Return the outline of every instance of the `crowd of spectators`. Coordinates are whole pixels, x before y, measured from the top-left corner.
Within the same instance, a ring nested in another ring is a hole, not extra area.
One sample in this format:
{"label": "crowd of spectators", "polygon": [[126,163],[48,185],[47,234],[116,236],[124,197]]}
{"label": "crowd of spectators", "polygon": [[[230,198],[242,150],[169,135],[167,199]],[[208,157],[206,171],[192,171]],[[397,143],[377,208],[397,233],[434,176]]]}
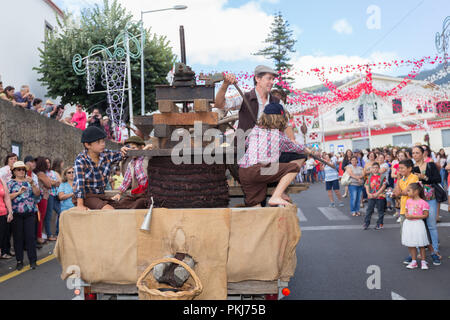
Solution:
{"label": "crowd of spectators", "polygon": [[[62,213],[74,207],[73,198],[74,170],[73,166],[66,166],[64,160],[60,158],[50,159],[44,156],[35,157],[28,155],[21,162],[16,153],[7,153],[3,164],[0,168],[0,259],[8,260],[15,257],[17,261],[16,269],[21,270],[24,266],[24,254],[26,250],[31,269],[35,269],[37,265],[37,250],[41,249],[45,243],[57,240],[59,232],[59,218]],[[107,190],[118,189],[124,178],[119,167],[116,167],[107,180]],[[56,224],[52,224],[55,217]]]}
{"label": "crowd of spectators", "polygon": [[102,116],[98,108],[93,109],[92,114],[88,117],[81,104],[76,105],[76,111],[65,117],[64,114],[66,109],[64,105],[56,104],[50,100],[43,101],[42,99],[36,97],[31,93],[28,85],[22,85],[19,91],[16,92],[14,87],[10,86],[3,87],[3,83],[0,81],[0,99],[2,99],[10,102],[15,106],[34,111],[47,118],[51,118],[84,131],[89,126],[97,126],[102,128],[106,133],[109,140],[122,143],[129,137],[128,129],[134,130],[123,123],[119,126],[114,125],[107,115]]}
{"label": "crowd of spectators", "polygon": [[[31,269],[35,269],[37,256],[36,250],[41,248],[47,241],[56,241],[59,233],[59,217],[61,213],[73,207],[72,198],[73,193],[72,184],[74,171],[72,167],[65,167],[64,161],[58,158],[53,160],[43,156],[36,157],[26,156],[23,161],[19,161],[18,156],[13,153],[8,153],[5,158],[4,165],[0,170],[0,259],[10,259],[15,256],[17,261],[16,269],[21,270],[24,265],[24,252],[26,250]],[[55,213],[56,226],[52,226],[52,218]]]}
{"label": "crowd of spectators", "polygon": [[[336,207],[333,194],[334,189],[339,206],[344,207],[342,198],[350,197],[350,213],[352,217],[362,216],[360,209],[367,206],[364,216],[363,229],[367,230],[371,222],[371,218],[376,208],[378,215],[375,230],[383,229],[385,212],[392,214],[402,226],[402,244],[408,247],[410,255],[404,262],[410,269],[419,267],[416,259],[422,259],[422,269],[428,269],[428,265],[423,256],[424,248],[428,249],[434,265],[440,265],[442,257],[439,252],[439,245],[437,225],[440,221],[440,203],[450,201],[448,197],[450,191],[449,185],[450,158],[442,148],[437,152],[432,151],[429,146],[418,143],[411,148],[388,147],[332,153],[316,152],[315,156],[326,161],[329,165],[323,164],[311,157],[306,162],[299,180],[312,183],[325,182],[331,207]],[[424,226],[411,221],[423,220]],[[421,254],[416,253],[415,247],[421,248]],[[345,188],[343,196],[340,187]],[[422,231],[426,230],[425,239]]]}

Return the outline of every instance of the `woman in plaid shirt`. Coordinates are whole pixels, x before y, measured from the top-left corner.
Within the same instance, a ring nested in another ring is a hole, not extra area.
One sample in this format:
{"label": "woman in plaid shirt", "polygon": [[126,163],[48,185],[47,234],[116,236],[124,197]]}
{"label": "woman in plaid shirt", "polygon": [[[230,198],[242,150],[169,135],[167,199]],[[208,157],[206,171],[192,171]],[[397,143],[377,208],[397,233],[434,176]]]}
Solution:
{"label": "woman in plaid shirt", "polygon": [[304,159],[294,160],[288,163],[279,163],[279,159],[281,152],[305,153],[311,153],[304,145],[294,143],[288,138],[284,132],[287,124],[287,118],[281,105],[277,103],[271,103],[265,107],[264,111],[257,124],[252,130],[246,141],[246,152],[242,159],[239,160],[239,174],[241,185],[245,195],[245,202],[247,206],[260,206],[266,197],[268,183],[279,182],[268,203],[270,206],[285,205],[289,205],[289,198],[285,192],[286,189],[296,176],[304,162]]}
{"label": "woman in plaid shirt", "polygon": [[86,210],[91,209],[95,210],[106,209],[115,209],[117,202],[105,195],[106,184],[111,171],[112,164],[119,162],[125,157],[129,148],[123,146],[120,151],[113,151],[105,149],[105,142],[106,134],[102,129],[95,126],[91,126],[84,130],[82,136],[81,141],[86,149],[79,154],[75,160],[74,195],[74,203],[79,209]]}

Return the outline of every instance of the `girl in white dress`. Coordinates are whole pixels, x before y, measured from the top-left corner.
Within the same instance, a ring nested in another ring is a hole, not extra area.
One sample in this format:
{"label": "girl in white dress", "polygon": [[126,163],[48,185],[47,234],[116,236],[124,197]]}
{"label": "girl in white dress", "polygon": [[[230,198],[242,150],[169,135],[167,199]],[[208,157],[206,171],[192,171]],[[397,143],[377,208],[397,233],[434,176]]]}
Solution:
{"label": "girl in white dress", "polygon": [[424,190],[420,183],[413,183],[407,186],[407,191],[409,198],[406,203],[406,207],[405,220],[402,227],[402,244],[408,247],[409,252],[413,260],[406,267],[410,269],[414,269],[418,267],[417,258],[417,247],[420,247],[420,254],[422,258],[421,267],[424,271],[429,268],[425,259],[425,248],[429,243],[425,224],[423,220],[427,218],[429,213],[429,206],[425,200]]}

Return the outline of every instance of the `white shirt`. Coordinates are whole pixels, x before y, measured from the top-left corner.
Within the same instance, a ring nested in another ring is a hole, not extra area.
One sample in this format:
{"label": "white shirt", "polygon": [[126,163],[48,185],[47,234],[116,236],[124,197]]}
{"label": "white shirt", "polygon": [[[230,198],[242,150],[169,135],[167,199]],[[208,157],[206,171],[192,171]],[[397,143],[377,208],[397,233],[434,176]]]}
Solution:
{"label": "white shirt", "polygon": [[0,169],[0,177],[5,183],[9,182],[12,178],[12,173],[10,168],[8,164]]}
{"label": "white shirt", "polygon": [[437,158],[435,153],[433,151],[431,154],[431,158],[432,158],[434,162],[437,162]]}
{"label": "white shirt", "polygon": [[[242,96],[239,94],[233,95],[235,96],[225,98],[225,110],[240,110],[243,100]],[[265,106],[269,104],[269,93],[267,96],[266,102],[263,106],[262,101],[262,100],[256,89],[255,91],[258,102],[258,113],[257,118],[259,119],[265,107]]]}
{"label": "white shirt", "polygon": [[386,170],[385,172],[380,175],[384,176],[386,178],[386,182],[388,180],[389,170],[389,164],[387,163],[383,163],[380,165],[380,169],[385,168]]}
{"label": "white shirt", "polygon": [[[226,111],[231,110],[240,110],[243,100],[242,96],[238,93],[235,94],[235,95],[228,97],[225,98],[225,106],[224,108]],[[258,113],[257,118],[259,119],[263,112],[265,107],[269,104],[269,102],[270,94],[267,95],[265,104],[263,106],[262,101],[262,100],[257,90],[255,90],[256,95],[258,103]],[[287,112],[286,108],[282,102],[282,101],[279,102],[283,107],[286,114]]]}
{"label": "white shirt", "polygon": [[312,159],[308,159],[306,162],[306,170],[310,170],[314,168],[315,164],[315,160],[311,158]]}

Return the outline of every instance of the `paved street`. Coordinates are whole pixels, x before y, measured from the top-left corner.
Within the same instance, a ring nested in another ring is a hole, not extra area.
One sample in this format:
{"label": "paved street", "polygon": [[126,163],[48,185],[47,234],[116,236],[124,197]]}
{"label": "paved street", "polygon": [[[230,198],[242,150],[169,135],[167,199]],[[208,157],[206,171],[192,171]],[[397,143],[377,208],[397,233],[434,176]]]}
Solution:
{"label": "paved street", "polygon": [[[300,208],[299,215],[302,234],[297,250],[298,263],[295,275],[290,282],[291,295],[287,299],[392,299],[392,292],[406,299],[450,299],[450,258],[448,260],[450,243],[450,214],[446,211],[441,210],[442,222],[438,224],[441,253],[443,257],[441,266],[433,266],[429,258],[430,270],[417,269],[413,270],[406,269],[402,261],[408,254],[407,248],[400,244],[400,226],[390,214],[385,216],[385,228],[381,230],[374,230],[377,214],[372,215],[372,224],[368,230],[362,230],[363,217],[351,217],[349,209],[349,198],[345,199],[345,208],[328,208],[329,201],[323,183],[316,183],[307,191],[292,197]],[[379,266],[381,273],[381,289],[368,290],[366,281],[374,272],[367,273],[367,268],[373,265]]]}
{"label": "paved street", "polygon": [[[407,249],[400,244],[399,224],[388,214],[385,219],[385,230],[373,230],[374,223],[368,231],[362,230],[363,217],[351,217],[349,213],[348,197],[345,201],[346,206],[342,208],[329,208],[324,183],[313,184],[308,191],[292,196],[300,208],[299,215],[302,234],[297,250],[298,262],[296,272],[290,283],[291,294],[288,299],[297,300],[320,299],[392,299],[392,292],[396,298],[400,296],[406,299],[450,299],[450,277],[450,258],[448,260],[450,243],[450,213],[441,210],[442,222],[438,225],[443,259],[441,267],[431,265],[428,271],[406,269],[402,262],[407,255]],[[61,268],[57,260],[53,259],[40,265],[37,270],[28,270],[7,280],[4,278],[14,275],[15,260],[0,260],[0,299],[29,299],[62,300],[74,297],[60,278]],[[379,266],[381,276],[381,288],[369,290],[367,286],[367,279],[374,273],[367,274],[368,266]],[[39,250],[39,259],[50,259],[54,242]],[[376,215],[371,218],[375,222]]]}

